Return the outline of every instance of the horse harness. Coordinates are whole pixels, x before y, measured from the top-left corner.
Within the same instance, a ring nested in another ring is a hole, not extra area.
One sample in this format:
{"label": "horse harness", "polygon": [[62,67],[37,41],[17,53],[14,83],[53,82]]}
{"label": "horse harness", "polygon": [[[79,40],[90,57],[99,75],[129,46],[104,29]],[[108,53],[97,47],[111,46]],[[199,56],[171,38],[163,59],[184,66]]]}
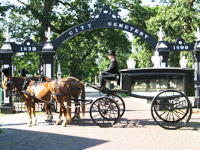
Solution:
{"label": "horse harness", "polygon": [[[30,81],[30,79],[25,79],[23,84],[22,87],[21,93],[25,94],[29,96],[33,97],[32,100],[32,101],[34,104],[34,100],[35,98],[43,102],[45,102],[52,103],[53,99],[53,95],[58,96],[67,96],[67,94],[62,93],[58,84],[58,82],[56,78],[55,83],[53,87],[51,96],[50,101],[43,100],[35,96],[35,93],[33,88],[33,92],[32,94],[27,91],[26,89],[28,88]],[[70,91],[72,92],[74,90],[80,90],[79,86],[78,88],[78,83],[75,79],[71,79],[72,80],[71,82]],[[32,85],[30,86],[38,86],[36,85],[42,82],[40,82],[36,82]],[[59,93],[56,93],[56,89],[55,91],[56,85]],[[74,89],[73,86],[73,85],[75,85]],[[65,81],[69,81],[69,79],[67,80]],[[63,84],[66,85],[66,84],[67,83]]]}
{"label": "horse harness", "polygon": [[[35,96],[35,93],[33,88],[33,93],[32,94],[27,91],[27,89],[31,80],[27,78],[26,78],[23,83],[21,91],[21,93],[25,94],[29,96],[34,97],[32,99],[32,103],[34,103],[34,98],[38,98],[37,99],[43,102],[48,102],[46,101],[41,99]],[[37,81],[32,85],[29,86],[38,86],[36,85],[42,82],[42,80],[38,81]]]}

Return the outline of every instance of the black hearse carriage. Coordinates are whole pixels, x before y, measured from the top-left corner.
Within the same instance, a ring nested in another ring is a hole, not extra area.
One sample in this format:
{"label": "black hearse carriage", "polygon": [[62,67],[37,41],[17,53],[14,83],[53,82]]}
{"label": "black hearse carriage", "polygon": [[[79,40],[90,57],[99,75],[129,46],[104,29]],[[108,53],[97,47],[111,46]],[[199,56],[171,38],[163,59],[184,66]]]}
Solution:
{"label": "black hearse carriage", "polygon": [[[120,71],[121,75],[121,84],[120,88],[116,89],[111,89],[108,87],[101,89],[97,88],[91,84],[87,84],[105,94],[104,96],[99,98],[92,103],[90,110],[90,116],[94,123],[100,126],[105,126],[108,124],[113,124],[117,123],[118,119],[124,114],[125,108],[125,104],[123,100],[117,93],[124,93],[128,95],[128,96],[151,100],[151,113],[154,120],[158,125],[164,128],[169,129],[177,129],[183,127],[190,120],[192,112],[192,106],[188,96],[194,96],[194,69],[168,68],[144,68],[142,69],[125,69]],[[113,109],[115,110],[111,113],[120,111],[119,116],[116,112],[113,118],[104,116],[109,114],[107,113]],[[111,106],[110,108],[108,105],[108,101],[111,102],[111,99],[118,104],[119,108]],[[116,75],[106,78],[106,80],[111,81],[116,81],[119,77]],[[97,113],[100,114],[102,115],[97,115]]]}

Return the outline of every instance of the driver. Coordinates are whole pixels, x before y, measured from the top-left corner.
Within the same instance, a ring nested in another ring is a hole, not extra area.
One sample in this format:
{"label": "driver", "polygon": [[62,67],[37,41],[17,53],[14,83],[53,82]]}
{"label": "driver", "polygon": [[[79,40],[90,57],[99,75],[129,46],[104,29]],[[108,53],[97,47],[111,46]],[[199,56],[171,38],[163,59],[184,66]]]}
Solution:
{"label": "driver", "polygon": [[115,52],[114,50],[110,50],[108,55],[110,60],[110,64],[109,64],[107,69],[100,72],[99,77],[99,81],[100,81],[98,86],[96,87],[100,88],[104,88],[105,87],[105,83],[106,83],[104,79],[106,75],[119,74],[118,67],[118,62],[116,58],[115,57]]}

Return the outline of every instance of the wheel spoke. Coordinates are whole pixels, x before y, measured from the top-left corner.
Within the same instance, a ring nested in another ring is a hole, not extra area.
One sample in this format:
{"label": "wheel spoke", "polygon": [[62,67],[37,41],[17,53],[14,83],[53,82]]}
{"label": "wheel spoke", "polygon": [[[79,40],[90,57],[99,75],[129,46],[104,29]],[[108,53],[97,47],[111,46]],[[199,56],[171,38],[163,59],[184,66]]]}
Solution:
{"label": "wheel spoke", "polygon": [[174,111],[178,114],[184,115],[186,113],[184,111],[180,110],[179,111],[175,110]]}

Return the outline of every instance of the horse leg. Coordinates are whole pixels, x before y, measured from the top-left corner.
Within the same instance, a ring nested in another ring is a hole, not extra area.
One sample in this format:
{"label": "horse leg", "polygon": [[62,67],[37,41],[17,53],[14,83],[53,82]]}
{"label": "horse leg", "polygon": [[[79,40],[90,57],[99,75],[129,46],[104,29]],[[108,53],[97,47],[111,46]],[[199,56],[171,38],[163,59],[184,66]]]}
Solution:
{"label": "horse leg", "polygon": [[35,111],[35,104],[33,104],[32,111],[33,111],[34,121],[34,125],[37,125],[37,119]]}
{"label": "horse leg", "polygon": [[64,120],[62,124],[62,125],[64,128],[67,124],[67,110],[64,105],[64,103],[61,103],[62,114],[63,112],[64,114]]}
{"label": "horse leg", "polygon": [[61,105],[59,102],[60,107],[60,111],[59,116],[57,120],[55,125],[59,125],[61,121],[62,116],[62,112]]}
{"label": "horse leg", "polygon": [[50,122],[52,122],[53,117],[51,109],[51,104],[49,103],[45,103],[45,108],[47,116],[46,117],[45,121]]}
{"label": "horse leg", "polygon": [[45,103],[46,118],[45,121],[48,122],[49,120],[49,109],[48,111],[49,108],[47,103]]}
{"label": "horse leg", "polygon": [[70,123],[72,121],[71,114],[71,95],[68,94],[67,99],[67,113],[69,120]]}
{"label": "horse leg", "polygon": [[29,116],[29,121],[27,125],[29,127],[33,126],[32,125],[32,121],[31,108],[30,106],[27,106],[27,108]]}
{"label": "horse leg", "polygon": [[76,121],[80,120],[80,105],[79,101],[75,101],[75,111],[74,115],[72,119]]}
{"label": "horse leg", "polygon": [[50,122],[52,122],[53,118],[52,112],[51,103],[48,107],[49,119]]}

